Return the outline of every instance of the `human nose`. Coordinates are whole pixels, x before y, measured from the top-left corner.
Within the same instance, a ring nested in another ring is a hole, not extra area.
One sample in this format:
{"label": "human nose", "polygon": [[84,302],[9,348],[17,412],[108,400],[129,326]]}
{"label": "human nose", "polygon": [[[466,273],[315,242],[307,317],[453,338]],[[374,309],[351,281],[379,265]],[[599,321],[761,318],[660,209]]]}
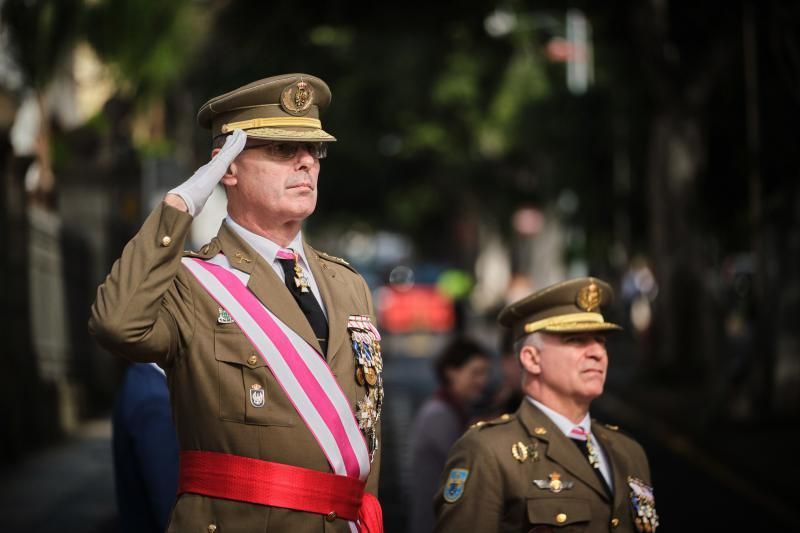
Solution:
{"label": "human nose", "polygon": [[607,357],[607,352],[606,347],[604,343],[596,340],[592,340],[586,347],[587,356],[593,359],[600,360]]}
{"label": "human nose", "polygon": [[302,144],[298,148],[296,156],[296,162],[298,170],[311,168],[315,163],[316,159],[312,156],[307,145]]}

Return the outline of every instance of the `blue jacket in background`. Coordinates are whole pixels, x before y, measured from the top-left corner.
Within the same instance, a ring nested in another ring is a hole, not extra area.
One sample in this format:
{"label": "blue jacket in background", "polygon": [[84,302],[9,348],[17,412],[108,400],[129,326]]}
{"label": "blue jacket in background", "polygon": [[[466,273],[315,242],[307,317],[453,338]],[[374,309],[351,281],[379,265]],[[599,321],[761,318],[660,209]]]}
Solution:
{"label": "blue jacket in background", "polygon": [[174,426],[172,422],[168,388],[163,371],[154,365],[137,363],[127,369],[113,412],[113,450],[116,490],[121,532],[162,532],[166,530],[169,515],[176,496],[178,476],[178,445]]}

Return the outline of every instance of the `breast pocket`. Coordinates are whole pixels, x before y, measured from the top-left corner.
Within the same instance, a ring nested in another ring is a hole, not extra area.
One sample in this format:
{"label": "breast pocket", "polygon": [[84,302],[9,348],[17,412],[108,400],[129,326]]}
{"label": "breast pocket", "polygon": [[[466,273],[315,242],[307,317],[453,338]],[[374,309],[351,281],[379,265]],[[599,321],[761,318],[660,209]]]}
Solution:
{"label": "breast pocket", "polygon": [[588,526],[591,519],[591,512],[589,502],[581,499],[565,498],[537,498],[528,500],[527,505],[528,516],[531,527],[530,532],[563,531],[584,531]]}
{"label": "breast pocket", "polygon": [[256,425],[293,426],[291,412],[286,409],[287,403],[283,392],[263,358],[239,329],[225,328],[214,331],[215,357],[217,361],[220,418],[224,420]]}

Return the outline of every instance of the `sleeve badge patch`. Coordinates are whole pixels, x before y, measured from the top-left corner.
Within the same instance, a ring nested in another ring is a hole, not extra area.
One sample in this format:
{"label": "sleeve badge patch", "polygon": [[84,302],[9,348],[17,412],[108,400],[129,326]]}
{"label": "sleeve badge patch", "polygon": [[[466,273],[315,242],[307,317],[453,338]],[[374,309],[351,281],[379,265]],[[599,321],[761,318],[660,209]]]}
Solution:
{"label": "sleeve badge patch", "polygon": [[444,500],[449,503],[453,503],[460,499],[463,494],[465,484],[469,474],[469,470],[465,469],[455,468],[450,471],[443,493]]}

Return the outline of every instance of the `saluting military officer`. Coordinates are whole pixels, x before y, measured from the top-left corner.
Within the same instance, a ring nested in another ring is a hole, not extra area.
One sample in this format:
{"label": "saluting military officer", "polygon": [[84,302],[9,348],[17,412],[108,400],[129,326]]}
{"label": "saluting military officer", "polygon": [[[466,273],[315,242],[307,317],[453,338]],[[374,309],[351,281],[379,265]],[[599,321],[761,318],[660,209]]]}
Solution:
{"label": "saluting military officer", "polygon": [[631,438],[618,432],[616,427],[599,424],[589,417],[590,403],[603,392],[608,362],[604,335],[620,327],[605,320],[599,309],[613,298],[611,286],[595,278],[579,278],[552,285],[506,307],[499,315],[501,325],[511,328],[516,340],[515,349],[523,370],[523,390],[526,395],[516,413],[474,426],[452,447],[436,499],[437,532],[519,532],[560,530],[597,532],[604,531],[653,532],[658,524],[648,463],[642,447]]}
{"label": "saluting military officer", "polygon": [[[331,102],[330,88],[319,78],[304,74],[288,74],[259,80],[208,101],[199,111],[198,123],[212,132],[212,160],[166,196],[126,247],[97,293],[89,329],[110,351],[136,361],[152,361],[166,369],[181,455],[179,488],[168,531],[246,532],[265,531],[317,532],[382,531],[381,516],[377,499],[381,406],[383,399],[380,345],[369,288],[361,276],[345,261],[314,249],[302,238],[301,223],[316,209],[320,163],[335,138],[321,128],[320,113]],[[197,252],[182,251],[192,221],[220,181],[228,194],[228,214],[214,239]]]}

